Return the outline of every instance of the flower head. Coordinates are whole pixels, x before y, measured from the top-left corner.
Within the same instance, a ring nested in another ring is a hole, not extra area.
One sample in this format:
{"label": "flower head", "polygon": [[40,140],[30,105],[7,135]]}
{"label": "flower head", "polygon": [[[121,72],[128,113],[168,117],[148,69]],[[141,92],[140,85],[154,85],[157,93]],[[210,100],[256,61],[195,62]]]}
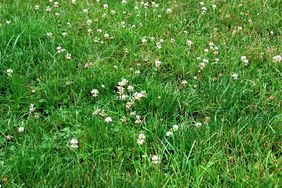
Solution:
{"label": "flower head", "polygon": [[91,95],[94,97],[98,97],[99,91],[96,89],[92,89],[91,91]]}
{"label": "flower head", "polygon": [[108,123],[112,122],[112,118],[108,116],[108,117],[105,118],[105,122]]}
{"label": "flower head", "polygon": [[19,133],[24,131],[25,128],[23,127],[18,127],[17,131],[19,132]]}
{"label": "flower head", "polygon": [[138,136],[137,143],[139,145],[143,145],[145,143],[145,139],[146,137],[144,133],[140,133]]}
{"label": "flower head", "polygon": [[161,61],[157,59],[155,62],[155,66],[158,68],[160,68],[160,67],[162,63]]}
{"label": "flower head", "polygon": [[34,104],[30,104],[29,109],[30,112],[34,112],[35,110]]}
{"label": "flower head", "polygon": [[282,60],[282,56],[281,55],[277,55],[273,57],[273,61],[274,63],[278,63]]}
{"label": "flower head", "polygon": [[34,8],[35,11],[38,11],[40,7],[38,6],[40,5],[35,5]]}
{"label": "flower head", "polygon": [[231,76],[231,77],[233,80],[237,80],[238,78],[238,74],[237,73],[233,73]]}
{"label": "flower head", "polygon": [[11,69],[7,69],[7,74],[10,78],[13,74],[13,70]]}
{"label": "flower head", "polygon": [[179,127],[178,125],[173,125],[173,129],[172,127],[173,131],[178,131]]}
{"label": "flower head", "polygon": [[155,165],[160,163],[160,159],[157,155],[153,155],[151,158],[152,162],[152,164],[156,164]]}
{"label": "flower head", "polygon": [[167,137],[171,137],[173,134],[173,132],[171,131],[167,131],[166,134]]}
{"label": "flower head", "polygon": [[78,144],[79,143],[77,139],[75,138],[74,138],[70,140],[70,147],[73,149],[75,149],[79,147]]}

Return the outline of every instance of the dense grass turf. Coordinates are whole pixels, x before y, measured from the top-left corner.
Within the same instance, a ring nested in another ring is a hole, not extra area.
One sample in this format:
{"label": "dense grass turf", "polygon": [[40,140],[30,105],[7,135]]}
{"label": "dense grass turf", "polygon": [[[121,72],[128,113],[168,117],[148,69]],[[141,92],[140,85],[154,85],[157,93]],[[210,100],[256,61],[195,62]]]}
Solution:
{"label": "dense grass turf", "polygon": [[282,60],[282,30],[281,1],[277,0],[229,0],[206,0],[202,2],[191,0],[159,1],[111,0],[97,2],[93,0],[62,0],[57,2],[45,0],[1,0],[0,8],[0,175],[2,187],[280,187],[282,160],[281,154]]}

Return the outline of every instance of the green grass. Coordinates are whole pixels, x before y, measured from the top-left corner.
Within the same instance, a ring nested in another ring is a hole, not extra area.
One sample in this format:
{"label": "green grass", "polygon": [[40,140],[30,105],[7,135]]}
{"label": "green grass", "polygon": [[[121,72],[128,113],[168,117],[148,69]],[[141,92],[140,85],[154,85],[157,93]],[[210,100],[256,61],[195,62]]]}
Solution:
{"label": "green grass", "polygon": [[[0,5],[0,186],[5,187],[279,187],[282,183],[281,179],[282,159],[281,155],[282,95],[282,61],[275,62],[274,57],[282,54],[282,30],[281,1],[251,0],[245,1],[205,0],[203,5],[194,0],[156,1],[158,8],[150,0],[147,7],[139,1],[129,0],[124,4],[119,1],[97,1],[77,0],[77,4],[72,4],[71,0],[59,1],[59,7],[54,7],[54,2],[38,0],[1,0]],[[128,98],[120,101],[117,86],[122,79],[128,79],[125,89]],[[126,109],[126,103],[132,100],[134,92],[145,91],[147,96],[135,101],[131,109]],[[142,132],[146,136],[144,144],[138,146],[137,139]],[[141,116],[142,124],[137,124],[138,117],[130,115],[131,111]],[[72,148],[70,142],[73,138],[78,140],[77,148]],[[91,95],[91,89],[98,89],[98,98]],[[241,56],[246,56],[249,62],[246,66],[241,60]],[[104,114],[92,114],[98,109],[104,110]],[[129,85],[135,86],[133,92],[126,91]],[[157,165],[151,160],[154,155],[158,156]],[[218,51],[210,48],[209,42],[213,42]],[[157,59],[162,62],[158,69],[154,63]],[[113,122],[105,123],[105,117],[111,117]],[[58,45],[66,50],[57,54]],[[71,53],[71,60],[66,60],[66,53]],[[173,131],[173,125],[179,125],[178,131]],[[201,66],[203,59],[208,59],[208,63]],[[12,69],[13,73],[9,77],[7,69]],[[168,131],[174,132],[171,137],[166,136]],[[52,8],[51,12],[46,12],[47,5]],[[202,7],[206,7],[207,11],[202,15]],[[193,44],[187,46],[187,40],[191,40]],[[233,79],[232,74],[237,74],[239,78]],[[108,3],[108,9],[103,8],[104,3]],[[33,103],[35,110],[28,110]],[[86,63],[93,63],[89,67],[85,68]],[[141,43],[144,36],[148,42]],[[50,31],[54,37],[46,36]],[[122,117],[126,117],[126,123],[122,122]],[[39,10],[35,10],[35,5],[39,5]],[[19,127],[24,127],[24,131],[19,131]],[[183,80],[187,81],[186,85],[181,84]],[[166,14],[168,8],[173,11]],[[88,13],[84,13],[83,9],[88,9]],[[61,36],[66,31],[68,36]]]}

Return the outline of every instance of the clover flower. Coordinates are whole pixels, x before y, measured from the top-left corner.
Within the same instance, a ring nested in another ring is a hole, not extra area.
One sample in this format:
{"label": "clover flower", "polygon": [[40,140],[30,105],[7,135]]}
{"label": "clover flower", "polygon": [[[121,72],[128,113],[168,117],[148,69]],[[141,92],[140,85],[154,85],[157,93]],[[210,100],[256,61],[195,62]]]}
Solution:
{"label": "clover flower", "polygon": [[7,71],[6,71],[8,76],[11,77],[13,74],[13,70],[11,69],[7,69]]}
{"label": "clover flower", "polygon": [[154,155],[151,157],[152,163],[153,164],[155,165],[160,163],[160,159],[157,155]]}

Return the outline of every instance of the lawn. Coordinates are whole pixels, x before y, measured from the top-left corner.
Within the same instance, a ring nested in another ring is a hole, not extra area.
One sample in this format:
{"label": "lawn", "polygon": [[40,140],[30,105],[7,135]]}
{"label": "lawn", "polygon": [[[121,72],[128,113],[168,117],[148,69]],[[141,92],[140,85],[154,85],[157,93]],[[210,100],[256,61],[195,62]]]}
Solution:
{"label": "lawn", "polygon": [[280,187],[282,183],[282,10],[282,2],[278,0],[206,0],[202,2],[194,0],[139,0],[0,0],[0,187],[185,187]]}

